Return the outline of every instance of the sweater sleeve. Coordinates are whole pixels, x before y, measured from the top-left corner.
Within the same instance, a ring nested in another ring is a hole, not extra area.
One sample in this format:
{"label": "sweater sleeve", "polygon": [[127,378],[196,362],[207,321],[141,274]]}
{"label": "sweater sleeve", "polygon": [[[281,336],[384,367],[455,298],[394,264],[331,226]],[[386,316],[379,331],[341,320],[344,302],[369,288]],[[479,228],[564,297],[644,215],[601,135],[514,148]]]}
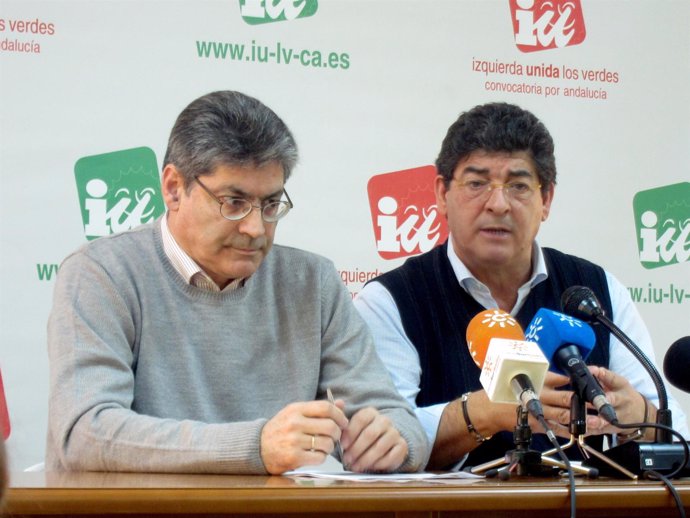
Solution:
{"label": "sweater sleeve", "polygon": [[335,268],[326,267],[322,273],[323,282],[322,299],[322,370],[319,386],[320,392],[325,392],[327,386],[331,388],[336,398],[341,398],[346,402],[345,412],[349,417],[362,408],[370,406],[390,418],[401,435],[407,441],[409,452],[408,459],[398,470],[411,472],[422,470],[426,465],[430,452],[429,443],[421,424],[409,404],[397,391],[385,367],[376,352],[369,329],[353,305],[350,295],[338,277]]}
{"label": "sweater sleeve", "polygon": [[355,307],[367,325],[372,335],[377,353],[383,362],[391,377],[396,388],[414,410],[424,429],[430,444],[434,444],[441,418],[448,402],[427,406],[418,406],[416,400],[420,390],[422,372],[419,354],[405,332],[399,311],[391,294],[380,282],[374,281],[364,286],[354,301]]}
{"label": "sweater sleeve", "polygon": [[210,424],[197,421],[157,417],[140,414],[133,410],[136,361],[134,351],[140,329],[141,314],[131,301],[132,295],[123,296],[123,287],[116,284],[107,272],[84,252],[78,252],[67,259],[60,268],[55,288],[53,305],[48,324],[48,349],[50,364],[50,389],[46,470],[63,470],[234,473],[264,474],[265,470],[260,455],[260,433],[266,419],[243,422]]}

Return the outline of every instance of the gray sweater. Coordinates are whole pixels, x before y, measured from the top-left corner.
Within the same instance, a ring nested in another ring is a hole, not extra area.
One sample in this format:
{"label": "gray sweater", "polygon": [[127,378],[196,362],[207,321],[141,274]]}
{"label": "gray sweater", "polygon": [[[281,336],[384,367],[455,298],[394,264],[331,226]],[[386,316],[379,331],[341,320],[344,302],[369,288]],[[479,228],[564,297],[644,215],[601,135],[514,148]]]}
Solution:
{"label": "gray sweater", "polygon": [[331,262],[317,255],[275,244],[256,273],[239,290],[212,293],[187,284],[174,269],[163,251],[159,221],[127,232],[95,240],[68,257],[59,269],[48,327],[50,390],[46,470],[79,470],[236,473],[266,473],[259,452],[261,430],[266,421],[290,402],[323,399],[327,387],[346,402],[346,415],[371,405],[390,418],[408,443],[410,453],[402,471],[422,470],[430,450],[420,423],[394,387],[375,352],[369,332],[356,311]]}

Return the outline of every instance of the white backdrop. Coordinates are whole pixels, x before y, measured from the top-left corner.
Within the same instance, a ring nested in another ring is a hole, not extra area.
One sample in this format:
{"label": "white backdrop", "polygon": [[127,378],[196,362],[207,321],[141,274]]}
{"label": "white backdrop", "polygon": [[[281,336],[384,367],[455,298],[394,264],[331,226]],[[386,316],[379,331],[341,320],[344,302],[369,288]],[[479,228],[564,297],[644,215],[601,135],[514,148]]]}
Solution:
{"label": "white backdrop", "polygon": [[[232,88],[253,95],[272,107],[293,129],[302,156],[288,187],[296,209],[278,226],[277,241],[331,256],[353,295],[362,287],[360,274],[388,270],[402,263],[404,253],[390,260],[379,253],[374,225],[379,199],[370,200],[366,186],[380,175],[432,165],[447,128],[460,112],[486,100],[518,103],[540,117],[555,137],[559,177],[552,214],[541,230],[539,243],[588,258],[611,270],[639,296],[639,307],[654,338],[658,363],[673,340],[688,334],[690,219],[690,5],[687,0],[575,0],[550,2],[560,9],[552,16],[542,0],[300,0],[277,3],[239,0],[136,1],[2,0],[0,16],[0,361],[12,426],[8,445],[12,469],[22,469],[43,459],[47,405],[47,366],[45,325],[51,301],[55,267],[67,253],[86,241],[83,191],[75,180],[75,163],[85,157],[148,147],[159,168],[175,116],[192,100],[209,91]],[[392,214],[398,229],[410,215],[433,219],[433,209]],[[641,263],[640,224],[647,229],[647,262]],[[439,234],[411,231],[402,237],[434,240]],[[393,190],[405,184],[401,173],[385,177]],[[671,390],[690,413],[690,396]],[[246,16],[258,5],[264,19]],[[404,198],[395,198],[400,211],[408,207]],[[539,19],[551,21],[539,35]],[[302,12],[292,20],[290,6]],[[658,239],[666,231],[675,241]],[[638,192],[641,209],[632,207]],[[531,48],[523,47],[532,34]]]}

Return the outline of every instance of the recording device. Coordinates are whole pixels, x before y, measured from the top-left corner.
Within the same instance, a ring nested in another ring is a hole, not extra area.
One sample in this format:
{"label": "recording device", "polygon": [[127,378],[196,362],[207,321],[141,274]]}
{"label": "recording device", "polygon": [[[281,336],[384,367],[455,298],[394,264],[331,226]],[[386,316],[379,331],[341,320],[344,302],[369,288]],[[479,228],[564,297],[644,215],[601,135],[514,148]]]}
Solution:
{"label": "recording device", "polygon": [[595,334],[589,325],[575,318],[542,307],[537,312],[527,329],[526,337],[537,343],[545,355],[550,361],[552,371],[570,376],[572,388],[583,401],[591,403],[603,418],[612,423],[617,421],[615,411],[607,399],[603,390],[586,365],[585,360],[595,345]]}
{"label": "recording device", "polygon": [[[565,290],[561,298],[561,306],[564,312],[602,325],[622,343],[638,359],[648,372],[656,388],[659,400],[656,423],[672,428],[672,416],[668,406],[667,392],[661,377],[653,364],[632,340],[605,315],[600,303],[590,288],[581,286],[572,286]],[[685,463],[681,476],[690,474],[690,461],[686,460],[682,443],[672,443],[672,435],[669,431],[657,429],[655,443],[641,443],[634,441],[627,442],[606,451],[606,456],[613,461],[638,474],[648,470],[653,470],[663,473],[674,471]],[[677,362],[687,361],[690,356],[687,345],[690,340],[686,336],[672,345],[674,357],[678,350],[682,352]],[[606,466],[593,460],[589,464],[599,468],[605,474],[616,474],[606,470]],[[674,370],[682,367],[674,364],[672,378],[678,371]],[[690,389],[687,381],[683,379],[684,390]],[[674,362],[675,358],[668,361]]]}
{"label": "recording device", "polygon": [[670,346],[665,355],[663,365],[664,374],[668,382],[677,388],[686,392],[690,392],[690,376],[687,374],[690,373],[690,337],[686,336],[677,340]]}
{"label": "recording device", "polygon": [[543,408],[537,396],[541,390],[548,367],[548,361],[536,343],[525,341],[523,330],[517,321],[506,312],[496,309],[489,309],[479,313],[469,323],[466,333],[468,347],[475,362],[481,368],[480,381],[490,400],[494,402],[514,403],[517,399],[533,416],[543,416]]}

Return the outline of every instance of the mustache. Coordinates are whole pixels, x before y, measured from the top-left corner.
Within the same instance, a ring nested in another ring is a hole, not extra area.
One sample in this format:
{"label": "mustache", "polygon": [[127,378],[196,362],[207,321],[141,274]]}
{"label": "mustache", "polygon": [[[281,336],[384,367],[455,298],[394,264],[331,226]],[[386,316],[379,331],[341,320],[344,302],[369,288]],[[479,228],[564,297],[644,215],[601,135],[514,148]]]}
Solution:
{"label": "mustache", "polygon": [[235,248],[248,250],[250,249],[257,250],[265,248],[268,239],[264,236],[260,236],[253,239],[246,239],[239,238],[234,240],[230,242],[228,246]]}
{"label": "mustache", "polygon": [[514,222],[505,218],[500,220],[483,221],[479,224],[479,228],[483,230],[497,230],[512,231],[514,227]]}

